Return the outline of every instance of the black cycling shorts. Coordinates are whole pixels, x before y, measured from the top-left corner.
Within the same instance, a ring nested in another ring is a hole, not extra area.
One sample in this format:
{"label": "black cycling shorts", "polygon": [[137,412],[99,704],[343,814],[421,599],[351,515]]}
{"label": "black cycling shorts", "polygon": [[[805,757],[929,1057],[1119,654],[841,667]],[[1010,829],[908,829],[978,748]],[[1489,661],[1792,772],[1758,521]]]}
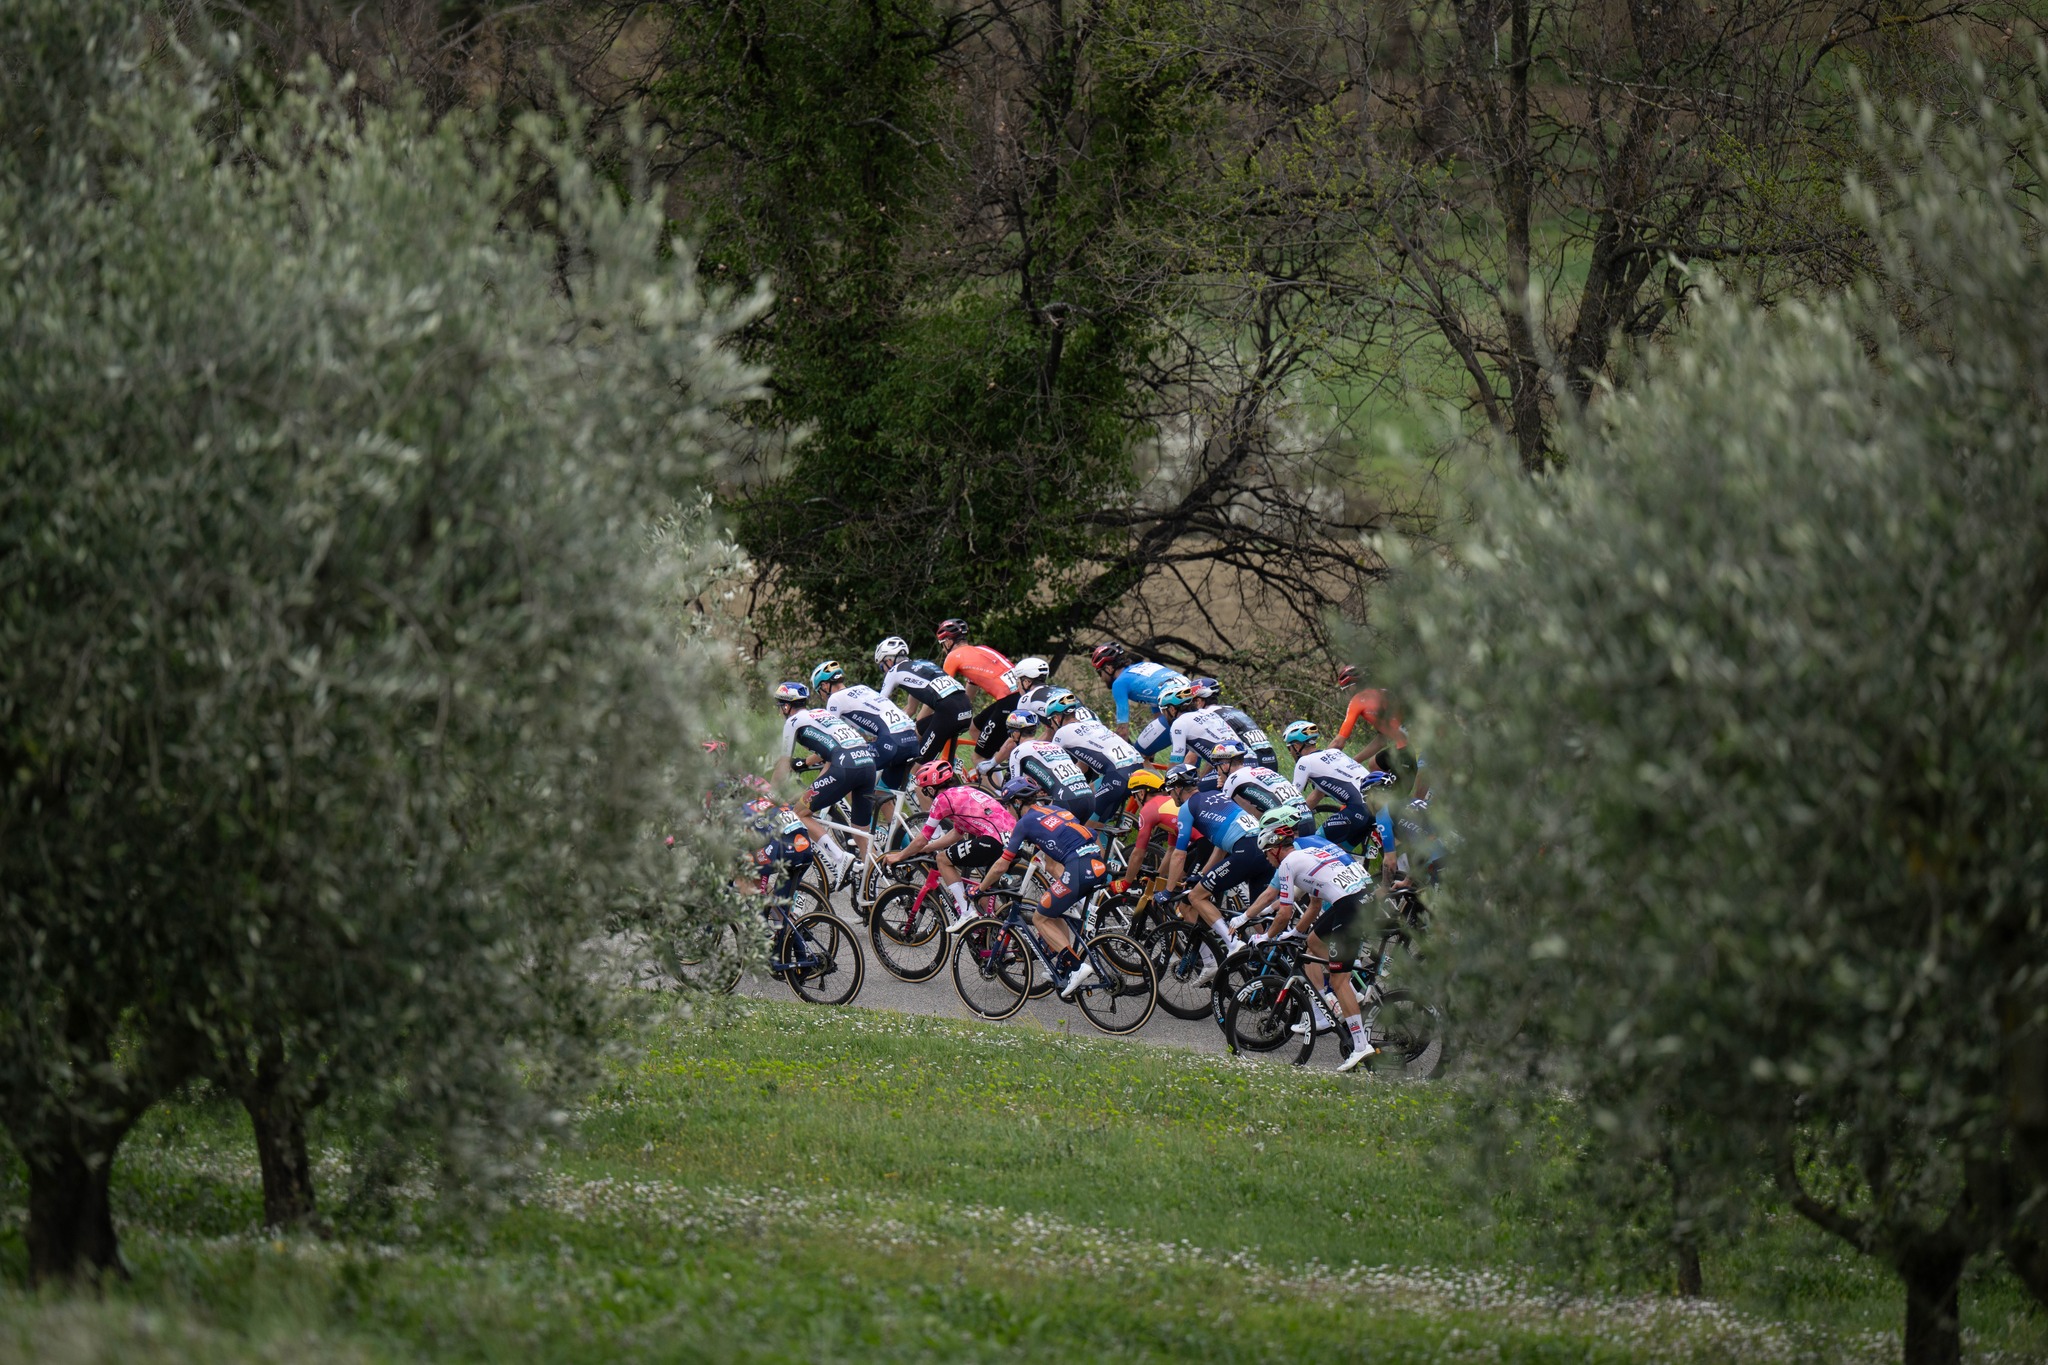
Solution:
{"label": "black cycling shorts", "polygon": [[847,800],[853,824],[864,826],[872,820],[875,802],[874,791],[878,771],[872,759],[865,759],[857,763],[832,763],[810,788],[808,807],[812,814],[819,813],[843,798]]}
{"label": "black cycling shorts", "polygon": [[1255,894],[1270,885],[1274,872],[1274,867],[1264,852],[1258,849],[1256,838],[1242,835],[1221,863],[1197,880],[1213,897],[1218,898],[1235,887],[1246,886]]}
{"label": "black cycling shorts", "polygon": [[991,836],[971,835],[940,850],[957,868],[965,872],[979,873],[990,867],[1003,855],[1005,848],[1004,841]]}
{"label": "black cycling shorts", "polygon": [[1006,722],[1019,703],[1022,694],[1013,692],[1008,696],[988,704],[974,719],[976,755],[985,760],[993,759],[1007,739]]}
{"label": "black cycling shorts", "polygon": [[1332,955],[1348,962],[1355,960],[1364,943],[1363,926],[1358,924],[1368,893],[1361,891],[1325,906],[1309,933],[1322,939]]}
{"label": "black cycling shorts", "polygon": [[967,731],[973,720],[971,706],[962,695],[958,711],[951,713],[932,713],[916,721],[920,742],[915,761],[919,766],[940,758],[950,743]]}

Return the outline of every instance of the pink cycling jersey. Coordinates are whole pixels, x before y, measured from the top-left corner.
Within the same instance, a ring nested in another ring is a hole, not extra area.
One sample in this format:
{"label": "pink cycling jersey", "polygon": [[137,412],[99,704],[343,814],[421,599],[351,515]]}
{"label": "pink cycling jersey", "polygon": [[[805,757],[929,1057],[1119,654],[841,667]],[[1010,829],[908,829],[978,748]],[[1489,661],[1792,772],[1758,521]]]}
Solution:
{"label": "pink cycling jersey", "polygon": [[928,840],[936,833],[942,821],[950,825],[957,831],[970,836],[983,836],[1006,841],[1015,826],[1015,819],[1007,809],[991,795],[977,788],[956,784],[942,790],[934,800],[920,836]]}

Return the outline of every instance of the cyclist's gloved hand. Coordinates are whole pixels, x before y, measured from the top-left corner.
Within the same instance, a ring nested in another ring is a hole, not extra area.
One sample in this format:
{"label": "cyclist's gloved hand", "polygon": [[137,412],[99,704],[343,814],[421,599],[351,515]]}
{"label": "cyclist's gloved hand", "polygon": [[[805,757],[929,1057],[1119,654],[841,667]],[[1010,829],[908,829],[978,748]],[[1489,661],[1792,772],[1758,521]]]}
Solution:
{"label": "cyclist's gloved hand", "polygon": [[1126,892],[1129,888],[1129,884],[1125,879],[1119,878],[1113,880],[1110,884],[1110,889],[1113,894],[1120,895]]}
{"label": "cyclist's gloved hand", "polygon": [[1163,909],[1171,905],[1172,893],[1167,891],[1156,892],[1153,898],[1154,904]]}
{"label": "cyclist's gloved hand", "polygon": [[962,884],[964,893],[970,899],[978,896],[982,890],[978,882],[964,879]]}

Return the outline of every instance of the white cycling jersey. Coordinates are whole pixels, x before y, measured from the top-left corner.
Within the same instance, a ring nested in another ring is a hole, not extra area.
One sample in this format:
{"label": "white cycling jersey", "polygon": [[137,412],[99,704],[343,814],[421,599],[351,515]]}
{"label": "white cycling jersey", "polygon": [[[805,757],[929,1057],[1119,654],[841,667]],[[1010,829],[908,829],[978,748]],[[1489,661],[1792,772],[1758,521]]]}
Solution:
{"label": "white cycling jersey", "polygon": [[1334,846],[1296,847],[1276,866],[1273,883],[1291,902],[1298,903],[1312,895],[1328,905],[1368,890],[1371,882],[1364,865]]}
{"label": "white cycling jersey", "polygon": [[1238,743],[1243,747],[1236,732],[1222,716],[1211,710],[1185,712],[1173,721],[1170,732],[1171,757],[1174,763],[1185,762],[1190,751],[1201,760],[1206,761],[1215,744],[1225,742]]}
{"label": "white cycling jersey", "polygon": [[1027,739],[1015,744],[1010,757],[1011,777],[1030,777],[1054,800],[1069,799],[1093,790],[1088,777],[1072,755],[1053,740]]}
{"label": "white cycling jersey", "polygon": [[849,720],[877,739],[887,735],[898,738],[916,739],[916,725],[909,716],[881,693],[863,685],[851,685],[836,690],[827,701],[827,709],[835,715]]}
{"label": "white cycling jersey", "polygon": [[796,745],[800,743],[830,763],[845,753],[848,757],[872,759],[874,755],[871,738],[847,720],[821,708],[801,708],[792,713],[786,721],[780,743],[780,757],[792,757]]}
{"label": "white cycling jersey", "polygon": [[1082,766],[1101,776],[1128,772],[1142,763],[1142,756],[1128,741],[1100,721],[1088,719],[1068,722],[1057,731],[1053,741],[1074,756]]}
{"label": "white cycling jersey", "polygon": [[1254,789],[1248,799],[1262,812],[1286,804],[1295,804],[1306,808],[1307,802],[1297,787],[1272,769],[1247,763],[1228,776],[1222,789],[1227,798],[1236,801],[1246,788]]}
{"label": "white cycling jersey", "polygon": [[1367,788],[1371,785],[1368,770],[1349,755],[1336,747],[1303,754],[1296,762],[1293,775],[1296,787],[1312,786],[1321,792],[1346,805],[1362,802]]}

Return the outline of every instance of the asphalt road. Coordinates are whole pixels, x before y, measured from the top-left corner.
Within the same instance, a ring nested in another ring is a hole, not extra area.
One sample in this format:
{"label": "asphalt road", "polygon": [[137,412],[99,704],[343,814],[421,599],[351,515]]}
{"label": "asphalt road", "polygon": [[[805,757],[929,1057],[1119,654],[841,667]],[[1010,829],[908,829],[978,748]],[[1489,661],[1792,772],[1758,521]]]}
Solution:
{"label": "asphalt road", "polygon": [[[900,1013],[964,1019],[977,1018],[960,999],[946,968],[925,982],[907,983],[891,975],[876,959],[863,922],[851,911],[848,893],[841,891],[831,901],[835,915],[854,929],[865,959],[865,979],[852,1007],[888,1010]],[[1122,1036],[1141,1043],[1213,1053],[1226,1052],[1219,1029],[1208,1020],[1183,1021],[1159,1008],[1138,1032]],[[1078,1007],[1049,996],[1028,1002],[1008,1023],[1085,1036],[1104,1036],[1089,1023]],[[794,999],[794,994],[779,981],[750,973],[742,979],[738,993],[765,998]],[[1334,1069],[1339,1050],[1328,1040],[1321,1040],[1310,1061],[1312,1067]],[[1287,1065],[1295,1049],[1287,1047],[1259,1059],[1278,1065]]]}

